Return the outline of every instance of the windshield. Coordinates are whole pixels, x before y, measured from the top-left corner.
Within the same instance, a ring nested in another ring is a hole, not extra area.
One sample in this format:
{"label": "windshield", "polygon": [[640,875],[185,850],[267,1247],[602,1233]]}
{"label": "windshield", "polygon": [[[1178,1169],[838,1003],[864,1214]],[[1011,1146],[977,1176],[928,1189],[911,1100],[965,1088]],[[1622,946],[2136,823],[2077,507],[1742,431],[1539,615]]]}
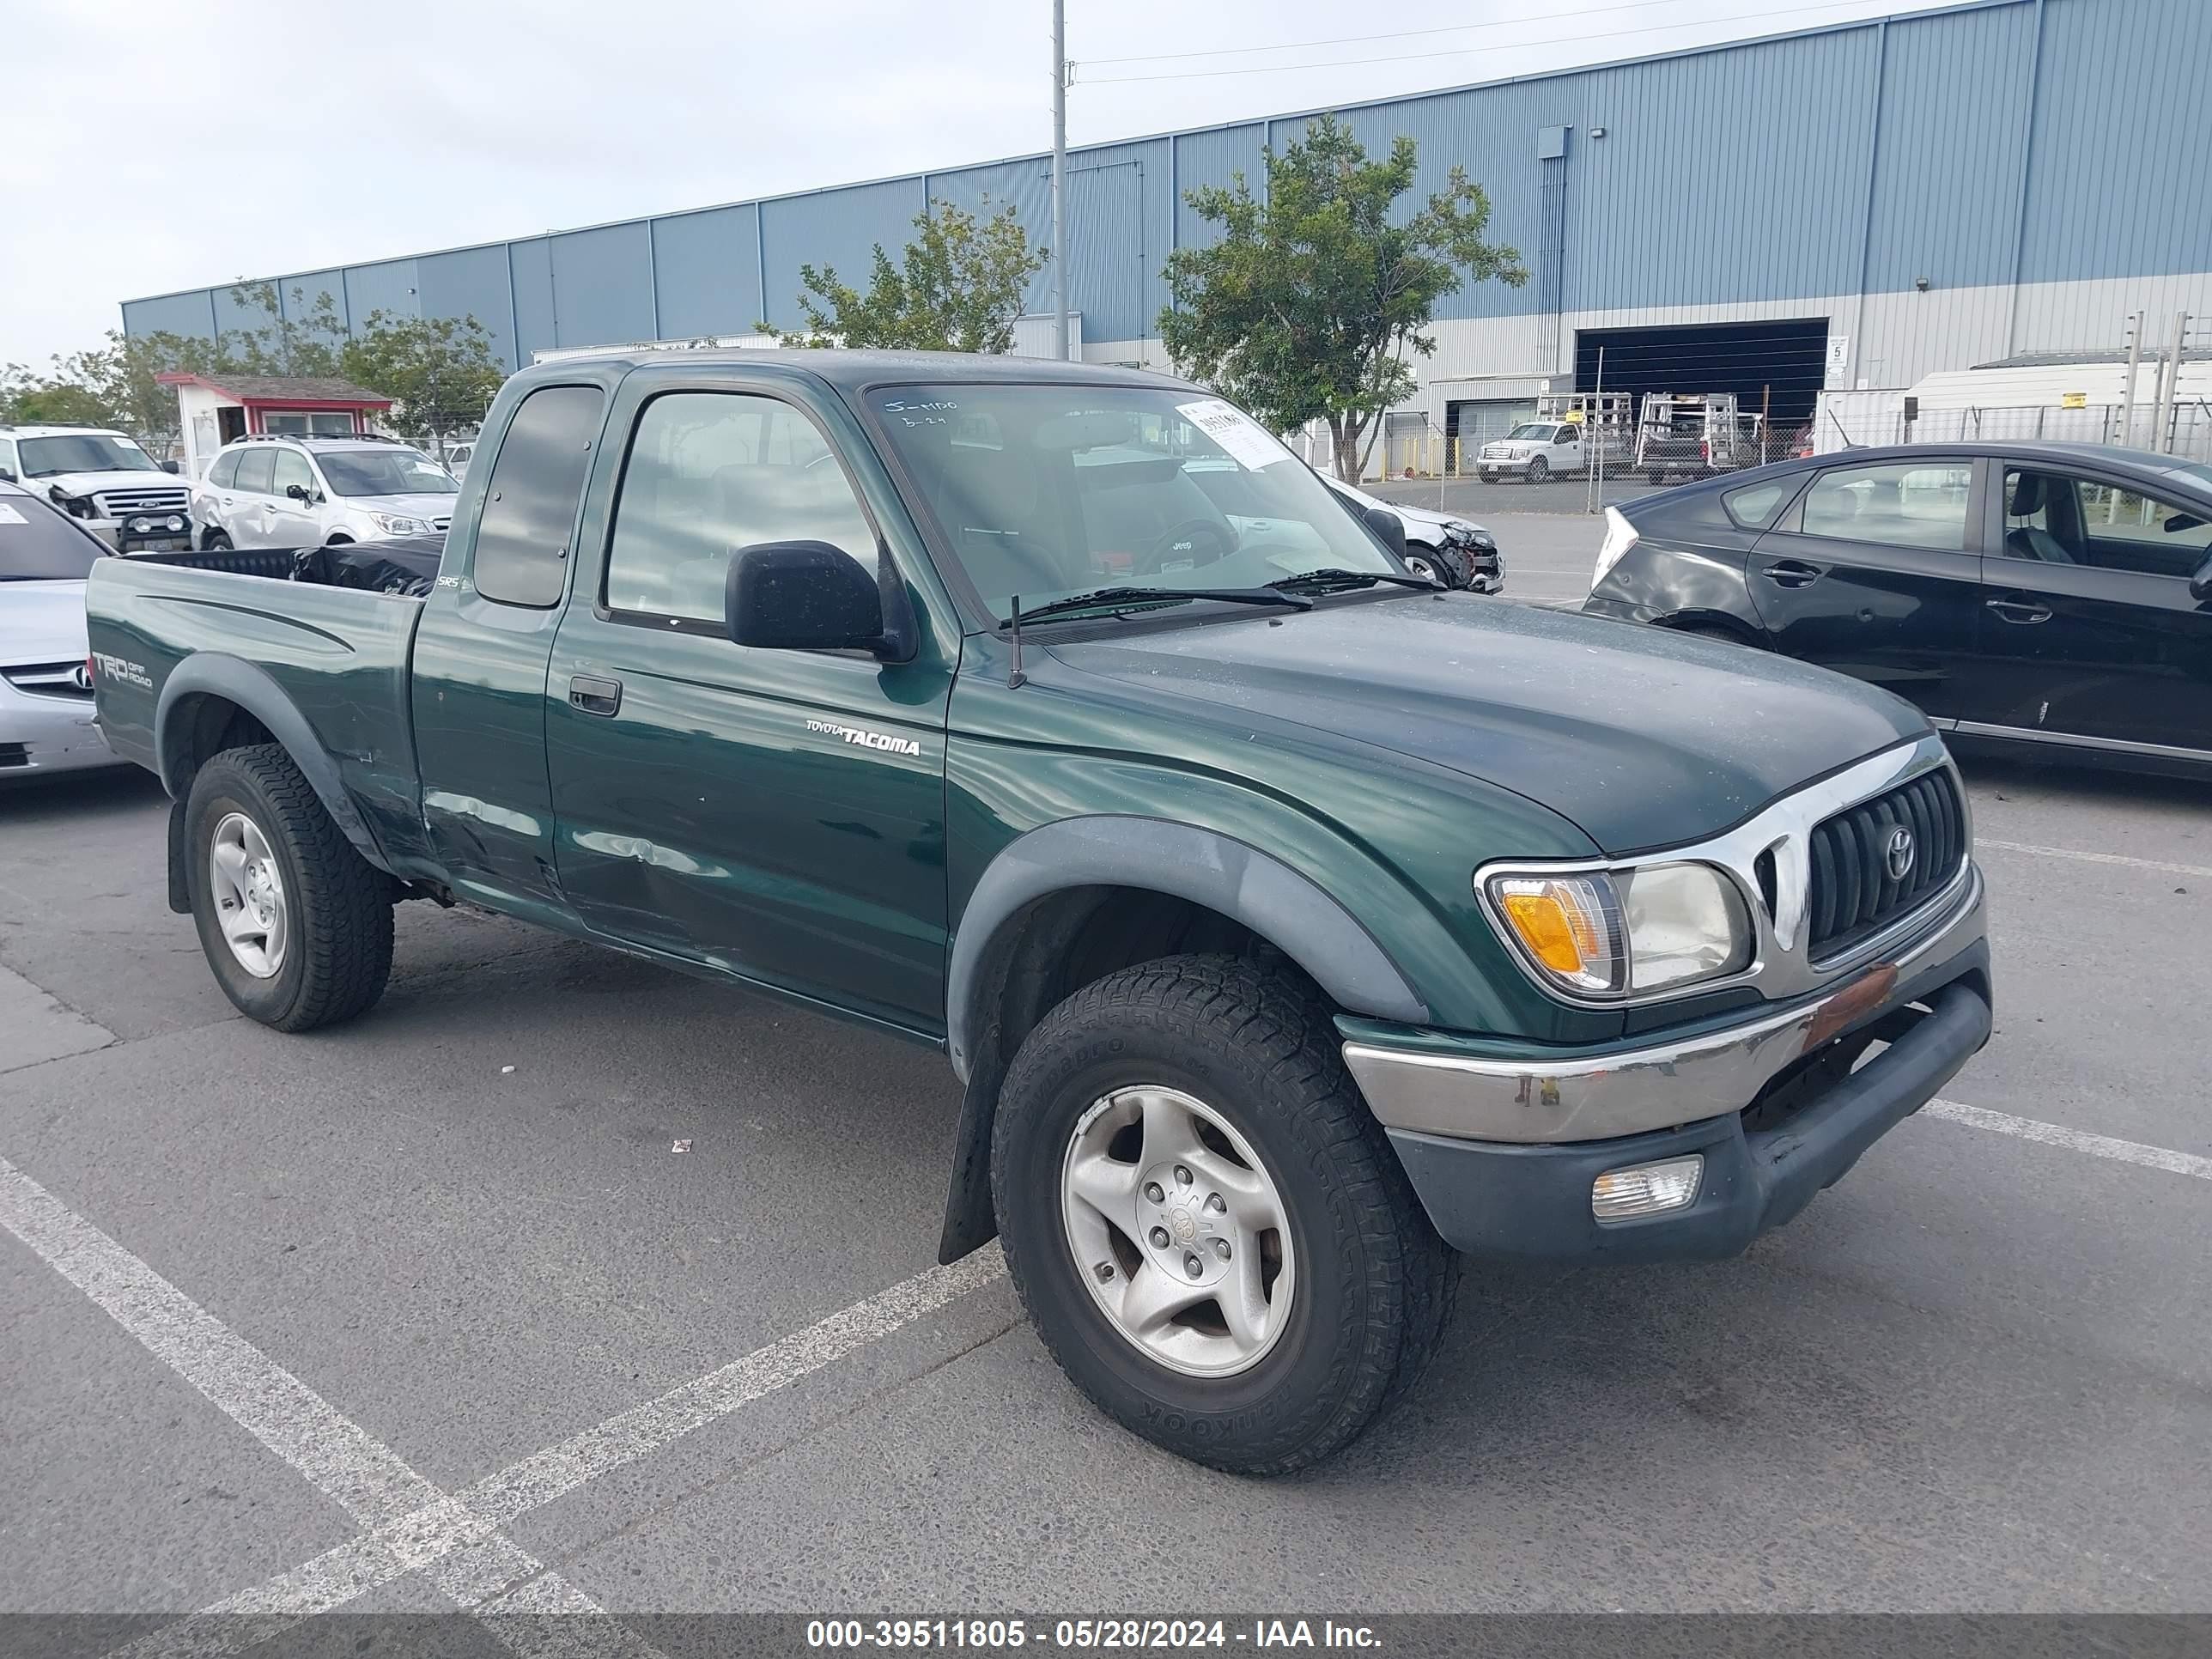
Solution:
{"label": "windshield", "polygon": [[1509,440],[1524,440],[1550,442],[1555,434],[1555,428],[1547,424],[1523,422],[1516,426],[1506,434]]}
{"label": "windshield", "polygon": [[1195,392],[1171,388],[962,385],[884,389],[870,395],[869,407],[922,493],[957,559],[995,617],[1005,621],[1016,595],[1026,608],[1109,584],[1128,583],[1186,590],[1258,586],[1327,568],[1391,574],[1398,568],[1341,501],[1271,434],[1232,406]]}
{"label": "windshield", "polygon": [[132,441],[117,434],[83,433],[21,440],[18,445],[23,477],[36,477],[67,473],[159,470],[150,458]]}
{"label": "windshield", "polygon": [[323,450],[316,457],[330,489],[336,495],[349,497],[455,494],[459,487],[452,476],[424,455],[405,449]]}
{"label": "windshield", "polygon": [[0,581],[82,579],[88,574],[94,561],[106,551],[105,545],[76,527],[66,518],[38,501],[12,495],[0,495]]}

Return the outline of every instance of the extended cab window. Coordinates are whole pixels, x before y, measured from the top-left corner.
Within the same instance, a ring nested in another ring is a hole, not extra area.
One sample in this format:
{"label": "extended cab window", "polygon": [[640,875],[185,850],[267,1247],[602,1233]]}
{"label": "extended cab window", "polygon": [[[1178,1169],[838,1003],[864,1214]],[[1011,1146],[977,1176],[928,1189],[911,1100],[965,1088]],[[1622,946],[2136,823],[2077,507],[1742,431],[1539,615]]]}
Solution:
{"label": "extended cab window", "polygon": [[1931,550],[1960,551],[1965,550],[1971,465],[1961,462],[1905,462],[1844,467],[1823,472],[1807,494],[1802,510],[1802,530],[1807,535]]}
{"label": "extended cab window", "polygon": [[2212,550],[2212,517],[2200,510],[2172,505],[2113,484],[2043,472],[2008,470],[2005,476],[2006,532],[2002,550],[2010,557],[2053,563],[2082,565],[2188,579]]}
{"label": "extended cab window", "polygon": [[563,590],[568,549],[601,417],[603,392],[592,386],[553,386],[537,391],[522,401],[499,445],[477,527],[473,568],[474,586],[483,599],[543,609],[557,604]]}
{"label": "extended cab window", "polygon": [[810,420],[796,408],[772,398],[742,393],[665,394],[648,404],[640,419],[625,465],[608,558],[604,600],[611,611],[721,623],[727,569],[735,552],[763,542],[808,540],[827,543],[872,566],[875,560],[875,535],[835,454]]}

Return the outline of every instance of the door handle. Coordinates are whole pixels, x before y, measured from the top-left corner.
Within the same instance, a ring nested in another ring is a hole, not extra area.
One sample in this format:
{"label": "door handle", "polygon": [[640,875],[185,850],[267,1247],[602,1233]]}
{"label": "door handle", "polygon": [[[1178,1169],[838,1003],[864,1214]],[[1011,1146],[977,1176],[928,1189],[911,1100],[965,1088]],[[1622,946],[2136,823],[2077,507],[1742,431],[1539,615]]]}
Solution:
{"label": "door handle", "polygon": [[2006,623],[2021,625],[2031,625],[2043,623],[2050,619],[2053,613],[2048,607],[2033,602],[2001,599],[1992,599],[1985,601],[1985,606]]}
{"label": "door handle", "polygon": [[611,717],[618,712],[622,687],[620,681],[577,675],[570,680],[568,700],[571,706],[585,713]]}
{"label": "door handle", "polygon": [[1802,588],[1818,580],[1823,573],[1819,568],[1795,560],[1785,560],[1765,568],[1762,574],[1779,586],[1792,588]]}

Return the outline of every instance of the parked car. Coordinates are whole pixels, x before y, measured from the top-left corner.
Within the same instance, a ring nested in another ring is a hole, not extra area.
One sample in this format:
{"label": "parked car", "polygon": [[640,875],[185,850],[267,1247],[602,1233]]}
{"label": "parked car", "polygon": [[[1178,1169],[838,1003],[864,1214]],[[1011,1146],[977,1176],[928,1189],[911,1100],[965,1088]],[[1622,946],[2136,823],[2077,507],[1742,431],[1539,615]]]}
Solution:
{"label": "parked car", "polygon": [[1493,536],[1487,529],[1461,518],[1375,497],[1332,476],[1316,471],[1328,487],[1360,513],[1378,510],[1395,515],[1401,521],[1407,544],[1405,560],[1415,574],[1434,576],[1446,586],[1485,593],[1503,592],[1503,561]]}
{"label": "parked car", "polygon": [[95,723],[85,625],[85,577],[111,549],[76,520],[16,485],[0,482],[0,780],[118,763]]}
{"label": "parked car", "polygon": [[1586,612],[1732,638],[1858,677],[1915,702],[1941,731],[2028,753],[2188,774],[2212,770],[2212,469],[2160,454],[2053,442],[1861,448],[1771,465],[1611,508]]}
{"label": "parked car", "polygon": [[202,549],[295,548],[441,534],[447,529],[458,481],[421,452],[396,441],[367,436],[315,437],[250,435],[223,447],[194,493],[193,511]]}
{"label": "parked car", "polygon": [[1587,464],[1581,422],[1565,421],[1536,421],[1517,423],[1503,438],[1485,443],[1478,450],[1474,471],[1486,483],[1515,476],[1529,483],[1541,483],[1552,476],[1581,471]]}
{"label": "parked car", "polygon": [[[1441,590],[1405,572],[1389,514],[1353,515],[1261,424],[1200,387],[1137,370],[994,357],[740,349],[569,359],[511,378],[487,416],[491,462],[463,491],[436,582],[420,600],[324,585],[291,554],[223,551],[102,562],[88,597],[101,723],[120,752],[161,774],[172,795],[170,890],[233,1003],[266,1025],[298,1031],[360,1013],[386,985],[397,899],[465,900],[943,1049],[966,1084],[939,1255],[949,1261],[1000,1235],[1014,1283],[1050,1352],[1096,1402],[1137,1434],[1219,1468],[1278,1474],[1333,1454],[1412,1384],[1439,1339],[1458,1250],[1577,1263],[1725,1257],[1791,1218],[1952,1075],[1990,1034],[1989,956],[1962,792],[1941,741],[1906,703],[1776,656]],[[1218,455],[1253,484],[1234,518],[1213,504],[1188,465]]]}
{"label": "parked car", "polygon": [[444,447],[442,463],[447,471],[457,479],[464,477],[476,444],[472,439],[447,444]]}
{"label": "parked car", "polygon": [[15,482],[51,502],[118,551],[183,550],[191,546],[190,491],[171,467],[156,464],[135,441],[120,432],[94,428],[19,425],[0,427],[0,482]]}

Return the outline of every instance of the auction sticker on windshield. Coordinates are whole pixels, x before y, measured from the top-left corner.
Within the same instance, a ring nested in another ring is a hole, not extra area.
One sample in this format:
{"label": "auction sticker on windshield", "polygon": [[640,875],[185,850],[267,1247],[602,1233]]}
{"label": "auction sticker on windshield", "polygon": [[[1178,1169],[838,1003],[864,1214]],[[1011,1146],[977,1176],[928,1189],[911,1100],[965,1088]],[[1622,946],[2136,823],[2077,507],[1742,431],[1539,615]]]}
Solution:
{"label": "auction sticker on windshield", "polygon": [[1177,412],[1212,439],[1242,467],[1255,471],[1290,458],[1290,453],[1271,434],[1243,412],[1217,398],[1177,405]]}

